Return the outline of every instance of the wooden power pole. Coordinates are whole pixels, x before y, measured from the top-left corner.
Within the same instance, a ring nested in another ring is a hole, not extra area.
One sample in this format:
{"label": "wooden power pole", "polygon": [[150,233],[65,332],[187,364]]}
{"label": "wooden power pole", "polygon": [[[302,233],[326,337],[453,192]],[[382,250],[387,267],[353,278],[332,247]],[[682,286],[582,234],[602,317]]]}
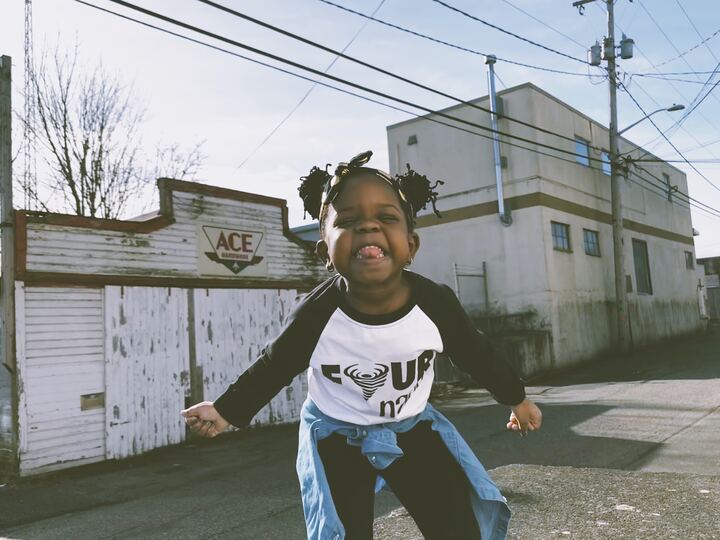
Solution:
{"label": "wooden power pole", "polygon": [[0,260],[1,276],[0,307],[1,318],[0,347],[2,366],[0,366],[0,469],[14,469],[16,462],[17,439],[15,337],[15,269],[14,220],[12,194],[11,124],[12,120],[11,93],[11,58],[7,56],[0,56]]}

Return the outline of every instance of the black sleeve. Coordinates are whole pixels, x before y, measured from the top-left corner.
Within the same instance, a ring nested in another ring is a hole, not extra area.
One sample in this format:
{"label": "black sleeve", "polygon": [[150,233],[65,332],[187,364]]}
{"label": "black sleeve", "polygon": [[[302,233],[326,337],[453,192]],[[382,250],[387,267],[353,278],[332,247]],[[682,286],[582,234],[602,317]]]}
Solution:
{"label": "black sleeve", "polygon": [[430,294],[426,295],[429,313],[428,314],[440,330],[446,352],[457,366],[468,374],[479,384],[490,391],[495,400],[504,405],[517,405],[525,399],[524,385],[513,368],[502,356],[487,337],[475,327],[452,290],[448,287],[430,282],[435,290]]}
{"label": "black sleeve", "polygon": [[306,369],[319,337],[334,309],[334,289],[332,280],[329,280],[300,301],[288,318],[280,335],[264,348],[259,358],[219,397],[214,401],[214,405],[221,416],[237,427],[242,427],[248,424],[261,408],[266,404],[284,387],[290,384],[294,377]]}

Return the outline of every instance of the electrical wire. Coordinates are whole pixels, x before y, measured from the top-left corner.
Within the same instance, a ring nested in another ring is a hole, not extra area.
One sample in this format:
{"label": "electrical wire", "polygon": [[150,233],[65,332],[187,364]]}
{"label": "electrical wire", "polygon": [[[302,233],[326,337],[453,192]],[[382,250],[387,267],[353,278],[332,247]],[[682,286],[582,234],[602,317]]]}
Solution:
{"label": "electrical wire", "polygon": [[621,82],[619,83],[624,89],[627,94],[644,115],[648,116],[647,118],[651,123],[660,133],[666,141],[682,159],[687,164],[708,183],[720,192],[720,187],[715,184],[711,181],[694,166],[670,140],[654,121],[646,112],[640,104],[630,92],[624,84]]}
{"label": "electrical wire", "polygon": [[[323,3],[378,23],[432,42],[472,54],[485,57],[490,56],[490,53],[485,53],[469,48],[448,42],[407,28],[384,20],[373,17],[328,0],[317,0]],[[524,63],[495,55],[496,59],[503,62],[528,68],[553,73],[584,77],[605,78],[605,75],[572,72]]]}
{"label": "electrical wire", "polygon": [[[689,109],[682,117],[687,118],[712,92],[720,83],[720,79],[718,79],[710,89]],[[716,69],[720,70],[720,64],[719,62]]]}
{"label": "electrical wire", "polygon": [[528,12],[507,0],[501,0],[505,3],[529,17],[549,29],[553,31],[572,42],[578,45],[583,51],[587,50],[587,46],[585,44],[581,43],[570,36],[557,29],[550,25]]}
{"label": "electrical wire", "polygon": [[638,76],[642,77],[657,76],[657,77],[664,76],[692,75],[704,75],[711,74],[715,73],[715,69],[711,71],[706,71],[672,72],[666,72],[646,73],[636,73],[632,74],[633,77]]}
{"label": "electrical wire", "polygon": [[[320,44],[316,42],[280,28],[210,0],[195,0],[197,1],[242,19],[253,23],[327,52],[331,53],[377,72],[430,92],[452,100],[460,104],[491,114],[492,110],[460,98],[391,72],[379,67]],[[505,119],[544,133],[575,143],[574,138],[516,119],[504,114]],[[120,0],[109,0],[121,4],[128,4]],[[600,149],[592,147],[596,150]]]}
{"label": "electrical wire", "polygon": [[[660,188],[650,181],[634,172],[631,172],[627,179],[628,181],[649,192],[656,196],[660,197],[666,200],[668,199],[667,191]],[[704,214],[706,216],[720,220],[720,215],[709,211],[692,203],[685,203],[672,196],[668,202],[688,210],[693,209]],[[644,185],[632,179],[633,175],[644,182]]]}
{"label": "electrical wire", "polygon": [[[690,204],[693,204],[715,213],[720,217],[720,209],[717,209],[699,200],[692,197],[676,188],[676,187],[670,191],[675,195],[684,198],[682,199]],[[644,166],[634,163],[633,166],[653,178],[658,186],[662,187],[666,194],[667,194],[669,187],[664,181],[651,171]]]}
{"label": "electrical wire", "polygon": [[[170,35],[222,52],[300,79],[305,80],[378,105],[408,114],[415,118],[420,118],[493,141],[493,136],[478,133],[462,127],[444,122],[426,115],[420,115],[412,111],[359,94],[267,63],[172,31],[93,4],[84,0],[73,0],[81,4]],[[497,131],[496,133],[520,140],[558,152],[571,155],[576,158],[580,157],[589,159],[590,161],[601,162],[600,158],[587,157],[587,156],[530,140]],[[576,164],[575,160],[567,159],[532,148],[525,147],[509,141],[503,141],[502,144],[559,159]],[[423,110],[430,110],[418,105],[388,96],[389,99],[395,100]],[[447,115],[431,111],[431,115],[437,114],[452,120],[459,121],[463,120]],[[463,121],[482,130],[493,132],[491,128]],[[377,93],[369,88],[368,91]]]}
{"label": "electrical wire", "polygon": [[[642,0],[637,0],[638,3],[661,33],[665,38],[666,40],[679,55],[678,57],[692,70],[694,69],[667,34],[649,10],[647,9]],[[681,125],[687,117],[687,113],[677,120],[665,131],[669,131]],[[708,78],[703,88],[709,84],[714,75],[712,73]],[[696,101],[703,90],[702,88],[697,96],[691,101],[691,104]],[[720,98],[713,96],[716,101],[720,102]],[[720,60],[716,69],[720,68]],[[653,64],[653,67],[657,70],[657,66]]]}
{"label": "electrical wire", "polygon": [[585,65],[587,64],[586,60],[581,59],[554,49],[509,31],[453,6],[441,0],[431,0],[434,2],[448,9],[475,21],[525,42],[563,57],[579,62]]}
{"label": "electrical wire", "polygon": [[673,77],[662,77],[651,74],[646,75],[638,74],[634,74],[630,76],[632,77],[637,76],[659,80],[680,82],[694,84],[699,84],[704,86],[708,85],[706,81],[692,80]]}
{"label": "electrical wire", "polygon": [[[635,48],[637,51],[653,68],[657,73],[658,69],[657,66],[645,55],[641,48],[636,43]],[[659,107],[662,107],[652,95],[648,92],[639,84],[635,81],[635,85],[654,103]],[[660,140],[660,135],[647,143],[642,145],[638,149],[642,148],[644,150],[642,155],[648,154],[652,150],[653,146],[646,150],[644,148]],[[671,81],[667,81],[672,88],[685,102],[690,101],[677,88]],[[700,144],[700,141],[689,131],[682,126],[679,126],[687,135],[697,143]],[[710,126],[715,130],[719,129],[702,115],[699,116]],[[605,14],[605,10],[596,3],[593,3],[601,13]],[[625,31],[616,23],[615,27],[625,34]]]}
{"label": "electrical wire", "polygon": [[[313,83],[296,104],[286,115],[263,139],[247,156],[239,165],[238,169],[243,167],[272,137],[292,116],[308,98],[317,85]],[[340,52],[343,53],[350,47],[363,31],[369,22],[367,19]],[[324,71],[328,72],[341,57],[336,55]],[[373,12],[373,15],[378,12],[386,0],[381,0]]]}
{"label": "electrical wire", "polygon": [[[453,117],[444,113],[367,87],[329,74],[288,59],[208,31],[122,0],[108,0],[114,3],[175,25],[249,51],[254,53],[314,74],[393,101],[414,107],[429,113],[434,114],[487,131],[496,133],[525,142],[558,151],[568,153],[574,156],[580,156],[577,153],[559,149],[555,147],[529,139],[483,126],[460,118]],[[357,63],[363,66],[428,91],[456,101],[460,104],[492,114],[491,110],[411,80],[317,43],[231,9],[208,0],[196,0],[262,26]],[[507,120],[556,137],[575,143],[575,139],[566,135],[548,130],[527,122],[503,115]],[[597,147],[589,146],[599,151]]]}
{"label": "electrical wire", "polygon": [[720,29],[706,39],[704,39],[702,35],[692,19],[679,1],[680,0],[675,0],[676,3],[685,16],[686,18],[702,41],[699,45],[704,45],[716,62],[720,62],[720,59],[718,59],[714,52],[707,43],[711,38],[720,33]]}
{"label": "electrical wire", "polygon": [[720,143],[720,138],[717,138],[703,143],[698,146],[683,149],[682,152],[686,154],[689,152],[691,152],[702,149]]}
{"label": "electrical wire", "polygon": [[[82,0],[74,0],[84,5],[142,25],[210,48],[272,69],[290,75],[331,88],[352,96],[417,117],[477,136],[485,139],[492,140],[491,136],[480,133],[427,116],[420,116],[415,113],[390,104],[361,95],[290,71],[240,54],[172,31],[101,7]],[[570,163],[577,164],[576,160],[540,151],[535,148],[529,148],[503,140],[502,144],[549,157]],[[548,147],[553,151],[572,155],[576,157],[583,157],[591,161],[602,162],[601,159],[584,156],[558,148]],[[459,120],[449,116],[451,120]],[[475,126],[483,128],[485,126]],[[540,146],[538,143],[533,143]]]}

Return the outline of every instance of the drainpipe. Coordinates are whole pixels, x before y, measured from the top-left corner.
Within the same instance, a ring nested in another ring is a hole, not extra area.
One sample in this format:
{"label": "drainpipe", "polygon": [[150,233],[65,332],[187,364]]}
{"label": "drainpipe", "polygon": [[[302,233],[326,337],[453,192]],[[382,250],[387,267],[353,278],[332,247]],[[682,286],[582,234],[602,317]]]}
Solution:
{"label": "drainpipe", "polygon": [[495,86],[494,65],[497,60],[494,55],[488,55],[485,62],[488,67],[488,82],[490,102],[491,118],[491,125],[493,132],[493,153],[494,157],[499,216],[501,224],[509,227],[512,223],[511,210],[505,206],[503,190],[502,168],[500,150],[500,143],[498,131],[497,104]]}

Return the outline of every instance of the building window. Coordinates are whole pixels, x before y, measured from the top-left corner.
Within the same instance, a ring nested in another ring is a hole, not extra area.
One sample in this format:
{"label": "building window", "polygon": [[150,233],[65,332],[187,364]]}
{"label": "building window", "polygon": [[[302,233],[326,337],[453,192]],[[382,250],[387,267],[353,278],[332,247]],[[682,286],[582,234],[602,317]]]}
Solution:
{"label": "building window", "polygon": [[589,167],[590,164],[589,159],[589,142],[583,138],[575,136],[575,146],[576,162],[584,166]]}
{"label": "building window", "polygon": [[586,254],[599,257],[601,256],[600,250],[599,239],[599,233],[596,231],[585,229],[583,229],[584,244],[585,252]]}
{"label": "building window", "polygon": [[666,186],[667,191],[667,195],[668,201],[672,202],[672,188],[669,175],[666,173],[662,173],[662,176]]}
{"label": "building window", "polygon": [[652,287],[647,246],[647,243],[640,240],[632,239],[633,254],[637,291],[639,293],[652,294]]}
{"label": "building window", "polygon": [[602,150],[601,153],[601,169],[604,174],[610,176],[611,174],[611,167],[610,156],[608,151]]}
{"label": "building window", "polygon": [[685,258],[686,268],[689,269],[694,269],[695,267],[694,257],[693,253],[689,251],[685,251]]}
{"label": "building window", "polygon": [[555,222],[551,222],[551,226],[553,242],[553,246],[555,250],[571,252],[570,235],[570,227],[566,224]]}

